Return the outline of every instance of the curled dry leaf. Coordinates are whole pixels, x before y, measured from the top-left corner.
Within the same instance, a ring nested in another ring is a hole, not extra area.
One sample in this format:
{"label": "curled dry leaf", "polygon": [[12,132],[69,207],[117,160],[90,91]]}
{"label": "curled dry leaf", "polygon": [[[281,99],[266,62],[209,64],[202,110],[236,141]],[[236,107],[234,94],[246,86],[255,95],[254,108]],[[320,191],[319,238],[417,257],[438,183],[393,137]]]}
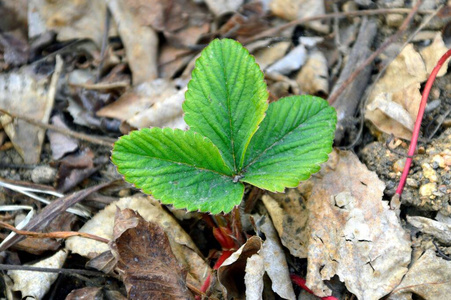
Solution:
{"label": "curled dry leaf", "polygon": [[184,95],[186,89],[178,90],[172,81],[161,79],[151,81],[142,83],[127,92],[116,101],[110,105],[106,106],[97,112],[97,116],[104,117],[115,118],[125,122],[129,125],[138,129],[152,127],[168,127],[185,129],[186,125],[183,119],[183,115],[182,104],[185,98]]}
{"label": "curled dry leaf", "polygon": [[117,209],[114,228],[114,239],[110,244],[111,250],[118,260],[117,267],[126,287],[129,299],[193,299],[192,294],[188,290],[186,286],[186,273],[178,262],[172,251],[168,238],[163,230],[158,224],[151,222],[147,222],[137,213],[132,210],[128,209],[121,210]]}
{"label": "curled dry leaf", "polygon": [[412,265],[399,286],[396,287],[388,299],[391,300],[400,300],[413,299],[414,295],[422,299],[447,299],[451,293],[451,262],[436,256],[435,251],[431,249],[429,249]]}
{"label": "curled dry leaf", "polygon": [[262,294],[264,286],[264,282],[263,278],[265,271],[264,263],[264,258],[257,254],[255,254],[248,258],[246,263],[245,270],[244,280],[246,288],[245,295],[245,299],[262,299]]}
{"label": "curled dry leaf", "polygon": [[274,292],[284,299],[296,299],[292,284],[284,251],[279,241],[279,238],[275,229],[270,219],[266,217],[262,222],[258,222],[259,227],[266,237],[259,255],[263,258],[264,265],[264,269],[271,280],[272,285],[271,287]]}
{"label": "curled dry leaf", "polygon": [[294,256],[300,258],[307,258],[308,234],[308,229],[307,225],[308,217],[308,213],[305,201],[298,191],[294,189],[289,189],[287,193],[281,194],[264,195],[262,198],[264,204],[270,215],[275,228],[277,231],[282,243],[290,252]]}
{"label": "curled dry leaf", "polygon": [[[410,140],[414,124],[418,111],[421,98],[420,88],[422,83],[426,80],[428,75],[436,64],[438,60],[447,50],[440,33],[438,34],[431,45],[422,50],[420,53],[415,50],[412,44],[408,44],[396,58],[389,64],[384,75],[375,85],[369,97],[368,103],[366,107],[365,118],[369,120],[380,130],[386,133],[394,135],[398,137]],[[443,76],[448,71],[446,62],[437,76]]]}
{"label": "curled dry leaf", "polygon": [[[29,298],[42,299],[46,293],[50,290],[50,288],[58,276],[58,273],[32,272],[15,270],[13,271],[9,271],[8,274],[14,282],[13,291],[20,291],[23,299]],[[66,260],[67,254],[67,250],[64,249],[57,252],[53,255],[36,263],[29,265],[34,267],[49,268],[61,268]]]}
{"label": "curled dry leaf", "polygon": [[404,231],[395,212],[389,209],[388,204],[381,200],[385,186],[375,173],[368,170],[353,153],[337,151],[331,154],[332,158],[324,170],[322,178],[313,178],[314,182],[312,193],[307,202],[310,214],[308,224],[311,230],[309,235],[307,286],[318,296],[329,296],[332,292],[322,281],[330,279],[337,274],[350,292],[356,295],[358,299],[379,299],[394,289],[399,283],[407,270],[411,255],[411,244],[408,236]]}
{"label": "curled dry leaf", "polygon": [[260,238],[256,236],[252,236],[252,237],[248,239],[246,243],[230,256],[221,266],[218,270],[218,278],[220,282],[227,290],[228,296],[235,297],[242,300],[245,296],[245,284],[244,279],[246,266],[248,258],[249,258],[256,254],[260,251],[262,246],[262,242]]}
{"label": "curled dry leaf", "polygon": [[[112,240],[113,234],[113,226],[116,207],[123,209],[128,208],[135,210],[147,221],[156,223],[162,226],[168,236],[172,251],[177,258],[179,262],[188,272],[188,276],[187,281],[195,286],[201,286],[211,271],[211,269],[199,253],[199,251],[190,237],[180,226],[176,220],[156,201],[151,198],[138,193],[136,196],[122,198],[117,202],[111,204],[97,214],[80,229],[81,232],[86,232]],[[73,237],[66,240],[66,248],[73,252],[89,258],[93,258],[110,249],[107,245],[93,240],[88,240],[77,237]]]}

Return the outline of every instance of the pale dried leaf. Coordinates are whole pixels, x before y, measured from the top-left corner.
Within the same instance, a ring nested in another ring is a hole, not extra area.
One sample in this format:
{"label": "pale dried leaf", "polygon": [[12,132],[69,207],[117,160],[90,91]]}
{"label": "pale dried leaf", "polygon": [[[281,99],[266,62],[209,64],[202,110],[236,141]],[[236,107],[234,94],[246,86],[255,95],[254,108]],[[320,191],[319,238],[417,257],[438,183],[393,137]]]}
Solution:
{"label": "pale dried leaf", "polygon": [[[287,20],[291,21],[308,17],[325,14],[325,7],[323,1],[311,0],[272,0],[270,3],[270,8],[273,13],[277,16]],[[304,25],[324,33],[327,33],[329,29],[327,25],[323,24],[319,21],[309,22]]]}
{"label": "pale dried leaf", "polygon": [[307,225],[308,217],[308,213],[304,199],[302,197],[296,189],[290,189],[284,194],[274,194],[271,196],[265,194],[262,198],[263,202],[269,213],[283,245],[288,249],[293,256],[300,258],[307,258],[308,234],[308,229]]}
{"label": "pale dried leaf", "polygon": [[329,91],[329,86],[328,77],[329,71],[327,62],[326,58],[322,52],[318,51],[313,51],[309,56],[305,64],[297,75],[296,80],[303,92],[310,94],[316,94],[320,93],[328,95]]}
{"label": "pale dried leaf", "polygon": [[217,16],[219,16],[225,13],[229,12],[233,12],[237,10],[243,4],[243,0],[205,0],[206,3],[211,11]]}
{"label": "pale dried leaf", "polygon": [[[14,282],[13,291],[20,291],[23,299],[28,298],[42,299],[46,293],[50,290],[50,288],[58,276],[58,273],[33,272],[13,270],[15,271],[9,271],[8,274]],[[30,265],[30,266],[44,268],[62,268],[67,256],[67,251],[63,249],[57,252],[50,257]]]}
{"label": "pale dried leaf", "polygon": [[283,248],[279,241],[276,230],[269,219],[265,217],[264,223],[260,227],[261,231],[265,234],[266,240],[264,241],[260,255],[263,259],[264,263],[264,268],[272,283],[272,290],[277,294],[284,299],[289,299],[293,300],[296,299],[292,283],[290,277],[288,266]]}
{"label": "pale dried leaf", "polygon": [[[183,230],[175,219],[163,209],[159,203],[151,198],[138,193],[136,196],[122,198],[117,202],[111,204],[98,213],[79,230],[81,232],[86,232],[112,240],[113,234],[113,226],[116,207],[123,209],[128,208],[135,210],[147,221],[156,223],[162,226],[169,238],[172,250],[179,262],[185,267],[188,272],[188,276],[187,281],[197,286],[201,286],[205,279],[211,271],[209,266],[203,259],[196,246],[187,233]],[[77,237],[71,237],[66,242],[66,248],[73,252],[89,258],[93,258],[106,251],[109,250],[108,245],[92,240],[88,240]]]}
{"label": "pale dried leaf", "polygon": [[[430,74],[437,63],[442,56],[442,55],[446,53],[448,49],[445,44],[442,37],[442,33],[437,33],[431,45],[423,49],[420,53],[425,63],[427,73]],[[443,76],[447,73],[448,65],[450,58],[442,66],[437,74],[437,78]]]}
{"label": "pale dried leaf", "polygon": [[[0,108],[11,113],[25,115],[36,120],[46,122],[48,121],[47,111],[53,107],[53,101],[48,100],[46,86],[47,80],[38,78],[31,73],[23,69],[22,71],[14,72],[7,74],[0,74]],[[12,119],[6,115],[0,116],[1,123],[5,131],[12,142],[16,150],[21,156],[27,164],[39,163],[42,145],[44,138],[45,130],[19,119]]]}
{"label": "pale dried leaf", "polygon": [[[412,133],[414,121],[417,115],[421,98],[420,88],[422,83],[426,80],[428,75],[436,64],[441,55],[447,51],[440,33],[438,34],[431,45],[422,50],[420,55],[414,48],[412,44],[408,44],[402,51],[389,65],[384,75],[375,85],[370,95],[366,109],[365,118],[369,120],[380,130],[386,133],[405,139],[410,140]],[[438,77],[445,75],[447,68],[447,62],[438,74]]]}
{"label": "pale dried leaf", "polygon": [[442,223],[428,218],[417,216],[407,216],[407,221],[412,225],[417,228],[422,232],[433,236],[440,242],[446,245],[451,245],[451,224]]}
{"label": "pale dried leaf", "polygon": [[135,85],[155,79],[158,77],[157,63],[158,43],[158,34],[151,28],[146,26],[142,26],[139,21],[132,12],[126,5],[124,0],[106,0],[108,7],[117,25],[119,34],[126,50],[126,56],[132,73],[133,83]]}
{"label": "pale dried leaf", "polygon": [[[49,139],[52,152],[52,159],[57,160],[63,157],[65,154],[73,152],[78,148],[78,142],[77,140],[66,135],[55,131],[50,131],[46,132]],[[60,128],[69,129],[63,121],[62,121],[60,116],[56,115],[51,118],[52,124]]]}
{"label": "pale dried leaf", "polygon": [[447,261],[439,257],[437,257],[434,250],[429,249],[412,265],[399,286],[397,286],[388,299],[391,300],[407,300],[413,299],[413,295],[421,299],[435,300],[448,299],[451,294],[451,261]]}
{"label": "pale dried leaf", "polygon": [[156,103],[163,100],[177,92],[177,89],[172,81],[163,79],[157,79],[155,80],[148,81],[137,85],[122,95],[119,99],[96,112],[96,116],[103,117],[114,118],[122,121],[126,121],[138,114],[151,107]]}
{"label": "pale dried leaf", "polygon": [[105,1],[92,1],[66,0],[58,1],[36,0],[32,0],[28,2],[28,12],[29,34],[30,38],[51,30],[58,32],[58,40],[70,40],[87,38],[91,39],[99,46],[101,45],[106,15],[106,6]]}
{"label": "pale dried leaf", "polygon": [[300,44],[289,52],[289,53],[279,60],[267,68],[267,72],[274,73],[284,74],[288,74],[293,71],[298,70],[302,66],[303,66],[308,56],[306,47],[302,44]]}
{"label": "pale dried leaf", "polygon": [[150,108],[139,113],[129,119],[128,122],[131,126],[138,128],[155,127],[166,127],[182,129],[186,129],[188,125],[184,122],[182,104],[184,102],[186,89],[185,88],[169,96],[161,99]]}
{"label": "pale dried leaf", "polygon": [[330,296],[331,290],[322,282],[336,275],[343,281],[350,292],[356,295],[358,299],[379,299],[390,292],[401,280],[407,270],[411,255],[411,244],[408,236],[404,231],[395,212],[389,209],[388,204],[381,200],[385,186],[375,173],[368,170],[352,152],[345,152],[337,151],[330,155],[339,157],[331,160],[334,165],[330,166],[322,179],[313,178],[314,184],[312,194],[307,201],[310,214],[308,223],[311,229],[308,253],[308,262],[307,285],[317,296]]}
{"label": "pale dried leaf", "polygon": [[244,278],[246,289],[246,299],[251,300],[258,300],[262,299],[262,294],[264,286],[263,278],[265,271],[264,262],[264,258],[258,254],[255,254],[247,259],[245,270],[245,274]]}
{"label": "pale dried leaf", "polygon": [[291,44],[290,42],[280,42],[273,45],[262,48],[256,51],[255,52],[254,54],[256,61],[259,65],[262,70],[266,69],[268,66],[279,60],[283,58],[288,49]]}

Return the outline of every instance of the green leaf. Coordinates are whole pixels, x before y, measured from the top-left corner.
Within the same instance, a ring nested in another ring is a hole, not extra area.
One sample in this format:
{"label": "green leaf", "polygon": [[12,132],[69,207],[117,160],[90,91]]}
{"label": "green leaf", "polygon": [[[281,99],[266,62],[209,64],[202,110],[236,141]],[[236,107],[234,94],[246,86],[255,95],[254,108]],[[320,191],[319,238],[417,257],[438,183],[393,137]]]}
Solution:
{"label": "green leaf", "polygon": [[174,130],[169,128],[153,128],[135,131],[128,135],[121,138],[115,143],[112,156],[112,162],[118,166],[118,171],[125,176],[125,180],[134,184],[148,194],[152,194],[164,204],[172,204],[177,208],[184,208],[217,214],[223,211],[227,212],[240,203],[244,192],[244,187],[242,183],[233,183],[232,172],[225,164],[217,148],[212,142],[198,134],[191,131]]}
{"label": "green leaf", "polygon": [[185,113],[185,120],[192,130],[209,138],[219,149],[225,162],[237,174],[243,165],[245,153],[251,138],[264,118],[264,114],[268,106],[267,102],[268,94],[264,80],[264,76],[254,59],[243,46],[237,42],[229,39],[213,40],[202,52],[201,56],[196,62],[191,81],[189,82],[183,109]]}
{"label": "green leaf", "polygon": [[251,141],[247,153],[243,170],[244,178],[240,180],[274,192],[281,192],[287,187],[296,187],[301,180],[305,180],[320,169],[320,164],[328,160],[328,155],[332,150],[332,145],[336,123],[336,114],[334,109],[323,99],[311,96],[293,96],[284,98],[269,105],[266,117]]}

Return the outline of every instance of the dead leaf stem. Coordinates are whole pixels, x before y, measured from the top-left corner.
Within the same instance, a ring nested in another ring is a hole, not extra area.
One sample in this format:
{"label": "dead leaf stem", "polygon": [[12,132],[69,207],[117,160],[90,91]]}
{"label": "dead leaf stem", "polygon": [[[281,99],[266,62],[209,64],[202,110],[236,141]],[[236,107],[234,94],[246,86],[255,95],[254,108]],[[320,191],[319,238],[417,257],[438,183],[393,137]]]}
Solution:
{"label": "dead leaf stem", "polygon": [[104,243],[108,243],[110,240],[91,234],[82,232],[64,231],[59,231],[47,233],[20,230],[9,224],[4,222],[0,221],[0,227],[8,229],[20,235],[37,238],[51,238],[58,239],[56,238],[66,239],[70,237],[77,236],[95,240]]}
{"label": "dead leaf stem", "polygon": [[67,129],[62,128],[49,124],[36,120],[24,115],[16,114],[0,109],[1,113],[11,116],[13,118],[21,119],[33,125],[46,129],[55,131],[74,138],[98,145],[111,147],[116,140],[111,138],[92,136],[86,134],[80,133]]}
{"label": "dead leaf stem", "polygon": [[[250,38],[242,40],[242,44],[245,45],[249,44],[258,40],[277,35],[284,30],[294,26],[314,21],[321,20],[337,18],[344,18],[349,17],[364,16],[394,14],[410,14],[412,11],[412,9],[402,8],[395,8],[393,9],[384,9],[364,10],[344,12],[333,13],[315,16],[294,20],[290,22],[264,31]],[[416,11],[421,14],[430,14],[435,12],[432,10],[418,10],[418,2],[416,6]]]}

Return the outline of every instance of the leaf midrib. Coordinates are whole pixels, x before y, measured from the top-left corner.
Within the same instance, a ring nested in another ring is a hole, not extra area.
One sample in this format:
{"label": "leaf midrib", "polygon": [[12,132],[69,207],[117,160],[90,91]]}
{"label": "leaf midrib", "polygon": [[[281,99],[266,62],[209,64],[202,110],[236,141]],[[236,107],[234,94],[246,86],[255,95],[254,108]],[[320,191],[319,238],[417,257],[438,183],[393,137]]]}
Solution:
{"label": "leaf midrib", "polygon": [[231,178],[233,178],[233,176],[228,175],[224,173],[218,172],[220,171],[204,168],[200,167],[186,163],[182,162],[175,161],[158,157],[147,155],[133,154],[136,156],[142,158],[150,159],[154,159],[167,162],[185,166],[192,167],[199,170],[205,171],[209,171],[213,173]]}
{"label": "leaf midrib", "polygon": [[280,141],[289,135],[293,133],[293,132],[301,127],[308,121],[316,116],[325,109],[327,109],[327,106],[318,111],[318,112],[306,119],[306,121],[302,122],[297,126],[282,136],[270,146],[263,151],[255,158],[248,164],[242,168],[244,170],[252,165],[262,156],[267,152],[278,144],[280,143]]}
{"label": "leaf midrib", "polygon": [[229,120],[230,134],[230,140],[231,148],[233,163],[234,173],[237,173],[237,167],[235,153],[234,136],[232,120],[231,106],[230,103],[230,96],[228,87],[227,74],[226,69],[224,65],[225,58],[224,55],[223,47],[220,47],[221,51],[222,62],[221,65],[223,72],[223,77],[225,84],[226,95],[227,101],[227,111]]}

